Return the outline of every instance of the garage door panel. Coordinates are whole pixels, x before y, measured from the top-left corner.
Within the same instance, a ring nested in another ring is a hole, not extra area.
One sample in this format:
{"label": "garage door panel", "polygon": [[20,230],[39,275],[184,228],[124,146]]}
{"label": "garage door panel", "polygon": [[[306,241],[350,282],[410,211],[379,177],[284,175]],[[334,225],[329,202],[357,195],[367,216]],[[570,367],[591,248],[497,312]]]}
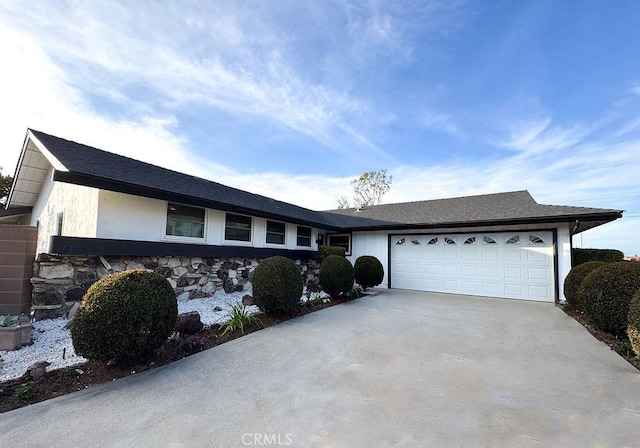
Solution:
{"label": "garage door panel", "polygon": [[462,284],[462,290],[464,293],[471,294],[476,294],[480,291],[478,291],[478,286],[477,282],[469,282],[463,281]]}
{"label": "garage door panel", "polygon": [[477,266],[469,265],[463,265],[462,268],[462,276],[467,277],[477,277],[478,275],[478,268]]}
{"label": "garage door panel", "polygon": [[482,254],[481,258],[483,262],[493,262],[498,261],[499,257],[498,255],[498,251],[494,250],[482,250],[481,254]]}
{"label": "garage door panel", "polygon": [[522,280],[524,277],[523,272],[524,268],[522,267],[506,267],[504,270],[504,275],[505,279],[517,279]]}
{"label": "garage door panel", "polygon": [[536,285],[530,285],[528,288],[528,298],[535,300],[542,300],[547,301],[551,293],[550,288],[548,287]]}
{"label": "garage door panel", "polygon": [[527,272],[527,276],[529,280],[540,280],[545,281],[549,280],[549,277],[550,273],[548,269],[544,268],[528,268]]}
{"label": "garage door panel", "polygon": [[446,276],[458,276],[459,274],[459,266],[457,265],[444,265],[443,268],[443,275]]}
{"label": "garage door panel", "polygon": [[487,282],[483,282],[482,285],[482,293],[486,295],[493,296],[498,296],[500,288],[498,283]]}
{"label": "garage door panel", "polygon": [[441,271],[442,267],[441,265],[433,265],[429,264],[424,266],[424,272],[426,276],[434,276],[436,277],[441,275]]}
{"label": "garage door panel", "polygon": [[482,273],[483,277],[494,278],[498,278],[499,276],[499,268],[496,266],[482,266]]}
{"label": "garage door panel", "polygon": [[446,261],[450,261],[457,260],[459,259],[459,255],[457,251],[451,250],[444,250],[443,253],[443,259]]}
{"label": "garage door panel", "polygon": [[526,249],[527,257],[527,261],[530,263],[548,263],[548,257],[549,257],[547,253],[542,251],[539,249],[528,249],[527,251]]}
{"label": "garage door panel", "polygon": [[474,262],[478,260],[478,252],[474,250],[462,250],[461,253],[461,260],[465,261],[466,262]]}
{"label": "garage door panel", "polygon": [[[458,235],[404,235],[393,240],[405,239],[406,243],[401,245],[392,245],[391,254],[391,287],[440,292],[446,292],[488,296],[550,301],[554,299],[553,236],[551,231],[537,231],[533,232],[519,231],[520,232],[481,233]],[[444,244],[447,240],[456,244]],[[421,244],[411,244],[415,240]],[[434,240],[434,244],[426,243]]]}
{"label": "garage door panel", "polygon": [[512,262],[519,263],[523,261],[523,255],[521,250],[505,250],[504,253],[504,261],[508,262]]}
{"label": "garage door panel", "polygon": [[511,284],[505,283],[504,288],[504,290],[505,296],[509,297],[520,298],[524,296],[524,285],[520,284]]}

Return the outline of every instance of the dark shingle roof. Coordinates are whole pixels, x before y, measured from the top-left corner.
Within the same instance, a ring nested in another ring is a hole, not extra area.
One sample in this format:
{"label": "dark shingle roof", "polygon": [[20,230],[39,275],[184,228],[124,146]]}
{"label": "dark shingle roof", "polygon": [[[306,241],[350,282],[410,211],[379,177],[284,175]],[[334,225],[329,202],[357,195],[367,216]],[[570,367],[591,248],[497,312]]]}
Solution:
{"label": "dark shingle roof", "polygon": [[480,224],[485,224],[509,221],[533,221],[540,220],[557,221],[578,219],[578,217],[593,218],[620,215],[620,210],[548,205],[538,204],[528,191],[509,192],[413,202],[389,204],[367,207],[358,210],[353,208],[332,210],[324,212],[330,219],[344,227],[359,228],[359,224],[336,219],[331,216],[356,217],[376,221],[380,224],[374,227],[414,226],[421,225],[426,226]]}
{"label": "dark shingle roof", "polygon": [[188,175],[108,152],[33,130],[29,130],[69,172],[56,174],[58,180],[143,196],[272,218],[332,230],[346,229],[355,230],[412,227],[426,227],[539,221],[560,222],[582,218],[592,222],[591,227],[616,219],[621,216],[622,211],[618,210],[546,205],[538,204],[527,191],[521,191],[454,198],[380,205],[364,208],[360,210],[350,209],[318,212],[291,204],[223,185],[219,183]]}
{"label": "dark shingle roof", "polygon": [[140,187],[147,191],[146,197],[158,197],[163,192],[181,196],[185,203],[213,207],[217,206],[242,213],[254,213],[258,215],[284,219],[292,222],[331,228],[335,226],[323,215],[308,209],[234,188],[215,182],[174,171],[43,133],[35,130],[30,131],[70,173],[117,183],[121,187],[127,187],[124,192],[143,195],[136,187]]}

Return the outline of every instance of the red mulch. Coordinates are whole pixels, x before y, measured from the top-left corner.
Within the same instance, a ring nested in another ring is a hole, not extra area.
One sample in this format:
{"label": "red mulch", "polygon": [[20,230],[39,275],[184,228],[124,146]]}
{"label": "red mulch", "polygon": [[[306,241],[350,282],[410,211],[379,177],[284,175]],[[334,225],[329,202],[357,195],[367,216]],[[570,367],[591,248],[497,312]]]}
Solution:
{"label": "red mulch", "polygon": [[[208,349],[283,321],[346,302],[345,298],[332,298],[330,303],[314,304],[308,303],[292,314],[275,317],[264,314],[257,316],[263,325],[246,327],[243,334],[238,330],[231,331],[222,336],[222,330],[217,327],[205,329],[195,335],[172,341],[168,341],[151,356],[146,359],[141,359],[132,364],[124,365],[111,365],[97,361],[90,361],[71,367],[48,371],[42,378],[35,380],[24,377],[0,383],[0,413],[4,412],[87,388],[91,386],[104,383],[179,360],[192,354]],[[15,394],[20,387],[24,389],[34,388],[36,392],[32,398],[16,399]]]}

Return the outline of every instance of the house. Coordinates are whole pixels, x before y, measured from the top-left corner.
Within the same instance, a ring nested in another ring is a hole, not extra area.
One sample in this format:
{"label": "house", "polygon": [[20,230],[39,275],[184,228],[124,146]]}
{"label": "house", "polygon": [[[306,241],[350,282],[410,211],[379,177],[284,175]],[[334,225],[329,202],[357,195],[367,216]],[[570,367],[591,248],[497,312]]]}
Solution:
{"label": "house", "polygon": [[51,304],[53,288],[60,302],[76,299],[92,281],[115,270],[144,266],[165,274],[178,293],[209,294],[219,289],[232,290],[248,289],[252,271],[262,258],[280,254],[297,260],[308,281],[316,280],[318,270],[318,246],[324,244],[344,246],[352,263],[360,255],[375,255],[385,267],[384,287],[556,302],[563,301],[563,282],[571,267],[571,236],[622,217],[622,210],[546,205],[538,204],[526,190],[447,199],[381,205],[359,209],[315,211],[125,157],[28,129],[5,210],[0,211],[0,222],[38,226],[38,271],[33,279],[35,303]]}

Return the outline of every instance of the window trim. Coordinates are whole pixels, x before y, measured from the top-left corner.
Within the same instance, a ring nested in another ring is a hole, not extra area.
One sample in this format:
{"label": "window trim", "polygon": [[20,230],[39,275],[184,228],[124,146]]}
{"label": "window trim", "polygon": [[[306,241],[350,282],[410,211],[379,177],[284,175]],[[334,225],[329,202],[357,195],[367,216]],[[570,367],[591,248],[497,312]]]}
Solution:
{"label": "window trim", "polygon": [[[195,206],[174,202],[167,201],[166,206],[164,217],[163,227],[162,232],[162,239],[167,240],[174,240],[187,241],[202,242],[207,240],[207,225],[209,216],[208,215],[208,209],[201,207]],[[167,224],[169,216],[169,208],[170,204],[173,204],[186,207],[202,210],[204,211],[203,224],[203,233],[202,237],[186,236],[176,235],[172,235],[167,233]]]}
{"label": "window trim", "polygon": [[[245,215],[237,213],[229,212],[225,212],[224,220],[224,224],[222,227],[222,237],[224,242],[234,244],[242,244],[253,243],[254,237],[253,238],[254,224],[254,218],[249,215]],[[227,226],[229,215],[238,216],[246,218],[249,218],[250,222],[249,235],[249,240],[245,240],[227,239]]]}
{"label": "window trim", "polygon": [[[345,252],[345,256],[349,256],[351,255],[352,247],[352,234],[350,233],[334,233],[332,234],[328,234],[327,237],[327,245],[332,246],[331,241],[331,237],[337,237],[335,236],[343,237],[347,237],[348,239],[348,247],[347,247]],[[404,243],[395,243],[398,244],[406,244]],[[404,240],[404,237],[401,239]],[[340,246],[338,247],[342,247],[344,246]]]}
{"label": "window trim", "polygon": [[[287,223],[268,219],[265,219],[265,245],[280,247],[281,246],[286,246],[287,238]],[[275,243],[267,241],[269,233],[279,234],[279,232],[270,232],[268,228],[270,223],[280,224],[284,226],[282,234],[282,243]]]}

